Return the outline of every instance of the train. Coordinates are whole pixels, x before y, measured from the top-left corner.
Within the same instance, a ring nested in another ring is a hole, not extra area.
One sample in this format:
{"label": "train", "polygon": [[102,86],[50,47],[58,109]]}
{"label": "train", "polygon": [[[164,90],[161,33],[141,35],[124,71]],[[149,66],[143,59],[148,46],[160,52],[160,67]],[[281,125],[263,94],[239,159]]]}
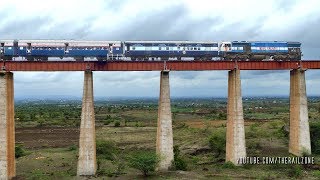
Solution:
{"label": "train", "polygon": [[51,58],[65,58],[70,57],[78,61],[83,61],[87,58],[95,58],[99,61],[118,60],[144,61],[161,60],[183,60],[187,59],[196,60],[253,60],[257,61],[266,60],[288,60],[286,61],[301,60],[302,53],[300,42],[274,41],[223,41],[219,42],[211,41],[94,41],[72,40],[0,40],[0,56],[1,60],[11,60],[17,57],[21,57],[31,61],[45,61]]}

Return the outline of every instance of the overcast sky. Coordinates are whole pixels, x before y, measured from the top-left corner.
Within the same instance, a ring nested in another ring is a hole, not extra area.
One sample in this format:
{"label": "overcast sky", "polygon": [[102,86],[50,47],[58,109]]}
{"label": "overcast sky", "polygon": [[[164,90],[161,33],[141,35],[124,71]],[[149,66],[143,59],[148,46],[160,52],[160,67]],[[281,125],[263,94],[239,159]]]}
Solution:
{"label": "overcast sky", "polygon": [[[0,13],[0,39],[66,39],[101,40],[208,40],[216,41],[249,40],[271,40],[298,41],[302,43],[304,59],[320,60],[320,0],[270,0],[266,1],[248,0],[239,1],[203,0],[57,0],[52,1],[34,0],[23,1],[19,0],[1,0]],[[30,96],[65,95],[82,97],[83,72],[15,72],[15,97]],[[94,90],[95,96],[152,96],[157,97],[159,93],[159,72],[94,72]],[[212,97],[227,96],[227,71],[203,71],[193,72],[170,72],[171,96],[207,96]],[[246,96],[269,95],[289,95],[289,71],[241,71],[242,85],[242,94]],[[320,70],[308,70],[306,74],[308,95],[320,95]]]}

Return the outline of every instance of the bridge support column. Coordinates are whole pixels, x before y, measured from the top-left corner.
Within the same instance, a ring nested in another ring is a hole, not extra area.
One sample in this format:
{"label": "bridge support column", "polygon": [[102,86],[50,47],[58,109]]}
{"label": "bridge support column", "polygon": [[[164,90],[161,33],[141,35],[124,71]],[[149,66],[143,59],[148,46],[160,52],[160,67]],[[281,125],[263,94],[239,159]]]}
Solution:
{"label": "bridge support column", "polygon": [[227,121],[226,144],[226,162],[230,161],[236,165],[242,164],[239,159],[246,156],[245,135],[244,127],[243,108],[242,101],[241,88],[240,69],[235,69],[228,72],[228,94],[227,117]]}
{"label": "bridge support column", "polygon": [[289,148],[289,152],[295,155],[300,156],[304,154],[311,154],[311,147],[310,136],[308,116],[308,111],[306,91],[305,71],[300,69],[290,70],[290,133]]}
{"label": "bridge support column", "polygon": [[16,171],[15,162],[15,139],[14,116],[14,90],[13,73],[9,72],[0,72],[0,179],[10,179],[15,176]]}
{"label": "bridge support column", "polygon": [[86,175],[95,175],[96,171],[96,149],[95,126],[95,117],[94,110],[93,87],[93,79],[91,71],[85,71],[84,76],[83,97],[82,101],[82,105],[81,122],[80,129],[79,150],[79,154],[77,170],[77,176]]}
{"label": "bridge support column", "polygon": [[160,92],[158,112],[157,128],[156,151],[159,156],[160,154],[160,162],[158,167],[157,170],[162,171],[166,171],[171,165],[174,158],[173,149],[173,138],[172,123],[172,119],[170,99],[169,75],[169,71],[163,71],[161,72],[160,81]]}

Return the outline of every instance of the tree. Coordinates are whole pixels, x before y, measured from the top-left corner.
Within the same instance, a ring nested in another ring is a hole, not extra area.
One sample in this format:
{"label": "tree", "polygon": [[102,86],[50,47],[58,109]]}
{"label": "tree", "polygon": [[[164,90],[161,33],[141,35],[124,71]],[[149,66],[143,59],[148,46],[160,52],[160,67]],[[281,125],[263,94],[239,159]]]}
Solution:
{"label": "tree", "polygon": [[218,157],[223,153],[225,153],[226,139],[226,135],[225,131],[215,131],[217,132],[213,133],[209,139],[209,145],[212,150],[216,152],[216,157]]}
{"label": "tree", "polygon": [[129,161],[129,166],[136,169],[140,170],[143,174],[144,176],[148,176],[149,174],[149,172],[154,172],[156,167],[159,162],[159,158],[155,153],[147,152],[140,152],[142,153],[138,153],[132,156]]}

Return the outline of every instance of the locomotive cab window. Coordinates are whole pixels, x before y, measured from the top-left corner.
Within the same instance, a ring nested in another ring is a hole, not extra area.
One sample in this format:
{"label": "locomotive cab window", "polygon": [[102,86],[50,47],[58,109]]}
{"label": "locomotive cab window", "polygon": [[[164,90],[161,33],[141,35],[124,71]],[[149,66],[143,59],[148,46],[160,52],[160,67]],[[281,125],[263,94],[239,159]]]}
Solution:
{"label": "locomotive cab window", "polygon": [[227,42],[225,42],[221,44],[221,50],[224,51],[230,51],[231,49],[231,43]]}

